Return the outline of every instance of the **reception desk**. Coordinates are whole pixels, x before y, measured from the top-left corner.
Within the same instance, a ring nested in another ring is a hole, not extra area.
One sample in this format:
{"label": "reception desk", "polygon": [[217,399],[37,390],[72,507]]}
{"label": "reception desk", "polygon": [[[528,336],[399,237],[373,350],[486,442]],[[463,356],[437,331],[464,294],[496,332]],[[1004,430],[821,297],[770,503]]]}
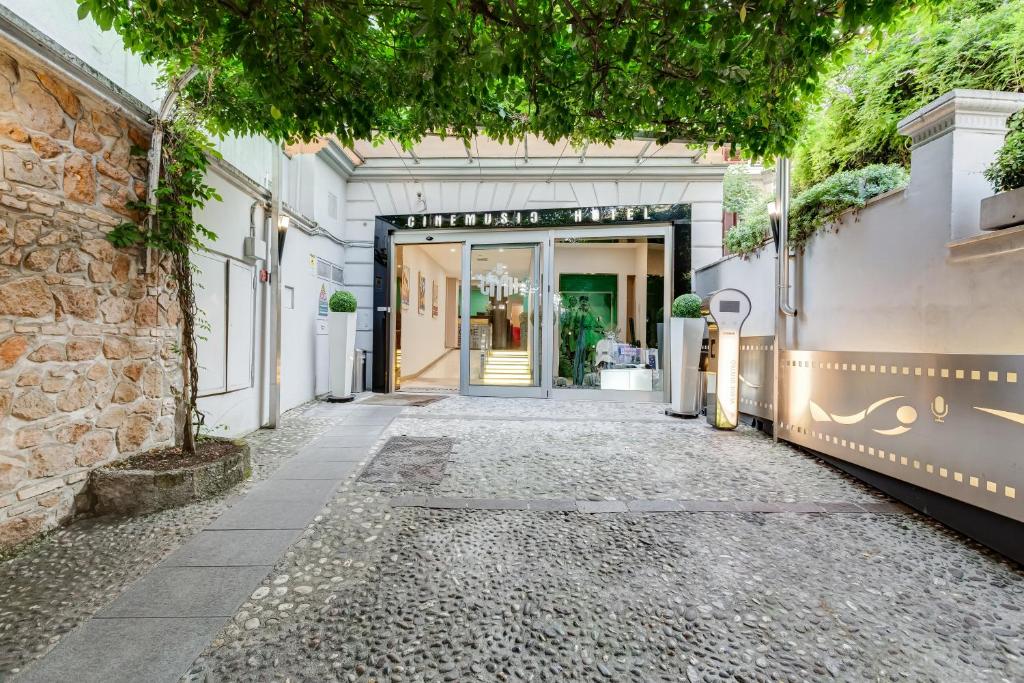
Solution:
{"label": "reception desk", "polygon": [[634,368],[600,369],[600,383],[601,389],[608,390],[653,391],[653,384],[654,370],[642,367]]}

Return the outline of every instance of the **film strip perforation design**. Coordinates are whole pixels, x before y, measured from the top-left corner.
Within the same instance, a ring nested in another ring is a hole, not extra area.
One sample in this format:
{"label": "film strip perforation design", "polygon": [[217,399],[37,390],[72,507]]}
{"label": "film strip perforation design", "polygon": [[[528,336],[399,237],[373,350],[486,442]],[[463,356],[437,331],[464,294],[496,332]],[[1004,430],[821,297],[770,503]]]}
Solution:
{"label": "film strip perforation design", "polygon": [[779,436],[786,440],[1024,522],[1024,508],[1017,494],[1021,490],[1020,443],[1024,442],[1024,356],[998,355],[809,351],[783,351],[780,364]]}
{"label": "film strip perforation design", "polygon": [[928,368],[880,364],[850,363],[823,361],[786,360],[782,362],[784,367],[805,368],[846,372],[858,372],[872,374],[882,374],[937,378],[975,381],[1002,382],[1009,384],[1017,384],[1020,376],[1017,371],[984,370],[955,368]]}
{"label": "film strip perforation design", "polygon": [[952,472],[952,481],[979,489],[983,480],[985,484],[984,491],[997,495],[1001,492],[1007,498],[1016,500],[1016,487],[985,479],[981,476],[959,471],[948,466],[939,466],[910,456],[900,455],[893,451],[857,442],[814,430],[808,430],[797,425],[789,425],[780,422],[780,430],[797,433],[862,454],[869,458],[884,460],[917,470],[921,470],[942,479],[949,479]]}

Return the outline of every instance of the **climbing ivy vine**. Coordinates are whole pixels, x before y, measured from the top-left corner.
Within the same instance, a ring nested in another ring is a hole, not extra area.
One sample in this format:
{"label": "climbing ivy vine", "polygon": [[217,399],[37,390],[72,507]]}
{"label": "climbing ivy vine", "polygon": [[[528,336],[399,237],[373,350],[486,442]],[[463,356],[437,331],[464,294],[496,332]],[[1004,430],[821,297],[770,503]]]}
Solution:
{"label": "climbing ivy vine", "polygon": [[335,134],[344,142],[386,135],[408,143],[434,131],[467,139],[479,131],[505,141],[533,132],[551,140],[563,137],[603,142],[648,131],[663,141],[678,138],[715,143],[735,142],[754,155],[781,153],[791,145],[818,77],[835,50],[927,0],[448,0],[384,0],[296,2],[292,0],[78,0],[80,17],[90,16],[103,28],[118,31],[129,49],[179,71],[194,65],[201,71],[190,87],[211,92],[207,123],[213,130],[266,135],[277,140]]}
{"label": "climbing ivy vine", "polygon": [[195,454],[195,443],[204,421],[197,405],[198,393],[198,344],[204,323],[196,303],[191,253],[205,250],[205,243],[217,239],[214,233],[195,220],[196,213],[209,201],[220,199],[215,190],[205,182],[205,175],[211,158],[217,157],[218,153],[198,125],[196,110],[186,104],[178,109],[177,115],[166,125],[161,152],[159,183],[155,191],[155,205],[148,205],[143,202],[134,207],[147,217],[151,215],[153,220],[144,227],[137,222],[123,222],[106,236],[117,247],[142,246],[156,251],[160,260],[169,266],[171,283],[175,288],[181,319],[181,339],[178,349],[181,355],[184,382],[181,405],[184,425],[181,447],[184,454]]}

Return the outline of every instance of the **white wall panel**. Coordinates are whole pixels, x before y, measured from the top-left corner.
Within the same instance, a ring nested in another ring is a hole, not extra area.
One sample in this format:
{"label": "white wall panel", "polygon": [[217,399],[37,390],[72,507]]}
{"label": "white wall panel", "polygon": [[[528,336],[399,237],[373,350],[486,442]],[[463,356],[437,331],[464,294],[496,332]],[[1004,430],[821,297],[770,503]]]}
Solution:
{"label": "white wall panel", "polygon": [[659,203],[665,184],[661,182],[642,182],[640,188],[640,204],[655,204]]}
{"label": "white wall panel", "polygon": [[706,247],[694,246],[691,251],[691,268],[696,269],[709,265],[720,259],[722,254],[721,247]]}
{"label": "white wall panel", "polygon": [[507,199],[497,208],[502,209],[511,209],[519,207],[527,207],[531,205],[530,200],[533,190],[537,186],[532,183],[516,183],[511,185],[509,194]]}
{"label": "white wall panel", "polygon": [[[395,206],[388,183],[371,183],[370,186],[374,198],[376,213],[387,215],[396,214]],[[353,217],[366,218],[363,214]]]}
{"label": "white wall panel", "polygon": [[[371,241],[374,239],[375,227],[375,221],[372,217],[371,219],[358,219],[346,221],[345,231],[344,235],[346,239],[356,241]],[[349,204],[350,209],[353,205]]]}
{"label": "white wall panel", "polygon": [[640,184],[636,182],[620,182],[618,185],[618,199],[617,204],[626,205],[641,203],[640,198]]}
{"label": "white wall panel", "polygon": [[695,246],[719,248],[719,256],[721,256],[722,232],[722,226],[721,222],[693,222],[691,228],[691,243]]}
{"label": "white wall panel", "polygon": [[255,287],[255,274],[252,266],[235,261],[228,261],[228,288],[226,340],[229,345],[227,357],[226,380],[226,390],[230,391],[251,387],[253,383],[253,330]]}
{"label": "white wall panel", "polygon": [[371,285],[373,276],[373,267],[372,263],[355,263],[349,262],[345,268],[345,285]]}
{"label": "white wall panel", "polygon": [[698,202],[702,201],[715,202],[721,202],[723,198],[722,183],[719,181],[714,182],[698,181],[690,182],[682,194],[680,200],[684,202]]}
{"label": "white wall panel", "polygon": [[227,259],[220,255],[209,253],[193,253],[193,261],[198,269],[195,278],[195,292],[196,304],[199,311],[198,350],[199,378],[198,389],[200,396],[225,391],[226,356],[227,350]]}
{"label": "white wall panel", "polygon": [[722,207],[721,203],[715,202],[693,202],[691,218],[693,222],[705,221],[717,221],[720,226],[722,219]]}
{"label": "white wall panel", "polygon": [[688,183],[666,182],[663,187],[661,195],[657,203],[668,204],[677,204],[684,193]]}
{"label": "white wall panel", "polygon": [[572,188],[577,199],[581,205],[597,206],[602,204],[598,200],[594,183],[590,182],[577,182],[572,184]]}

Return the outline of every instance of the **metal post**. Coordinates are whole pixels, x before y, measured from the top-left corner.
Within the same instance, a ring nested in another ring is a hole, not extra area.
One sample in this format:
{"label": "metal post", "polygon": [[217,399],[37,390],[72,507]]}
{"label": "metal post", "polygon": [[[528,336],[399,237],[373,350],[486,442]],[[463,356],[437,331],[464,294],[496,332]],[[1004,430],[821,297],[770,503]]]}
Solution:
{"label": "metal post", "polygon": [[269,260],[270,311],[269,327],[271,358],[269,394],[269,414],[267,424],[268,428],[276,428],[280,420],[281,411],[280,400],[281,375],[282,317],[281,313],[282,295],[280,236],[279,229],[281,214],[283,183],[282,174],[282,150],[276,146],[273,151],[272,170],[272,188],[270,237],[271,241]]}
{"label": "metal post", "polygon": [[775,290],[775,334],[773,358],[774,367],[773,380],[773,439],[778,442],[778,428],[781,399],[780,379],[781,371],[781,355],[786,342],[787,326],[787,319],[797,314],[796,308],[790,305],[789,292],[789,271],[788,218],[790,199],[790,160],[786,158],[779,158],[776,167],[776,182],[775,203],[778,213],[778,233],[776,255]]}

